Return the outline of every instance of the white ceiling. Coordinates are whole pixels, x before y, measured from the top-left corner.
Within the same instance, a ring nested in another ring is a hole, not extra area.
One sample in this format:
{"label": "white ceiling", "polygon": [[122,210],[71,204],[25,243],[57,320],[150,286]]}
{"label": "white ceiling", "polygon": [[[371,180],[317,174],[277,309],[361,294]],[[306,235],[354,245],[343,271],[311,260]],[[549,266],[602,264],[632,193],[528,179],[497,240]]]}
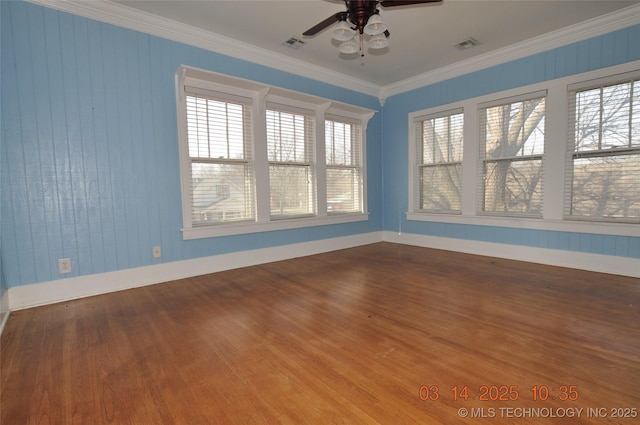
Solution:
{"label": "white ceiling", "polygon": [[[455,72],[457,66],[507,51],[517,55],[520,46],[527,49],[559,39],[570,41],[591,36],[594,29],[601,33],[621,27],[640,23],[640,0],[632,1],[603,0],[593,1],[571,0],[504,0],[500,1],[468,0],[446,0],[439,4],[378,8],[391,33],[389,46],[380,53],[366,52],[364,58],[357,55],[345,56],[338,52],[337,43],[331,39],[331,27],[312,37],[302,37],[303,32],[331,15],[346,9],[342,0],[224,0],[202,1],[181,0],[167,1],[145,0],[119,1],[83,3],[84,8],[109,5],[108,13],[138,20],[153,20],[155,29],[164,25],[172,28],[173,33],[183,32],[198,35],[200,47],[210,45],[212,51],[223,45],[222,52],[260,63],[262,56],[267,55],[270,63],[280,63],[285,70],[300,66],[318,74],[360,81],[364,86],[382,89],[434,72]],[[452,46],[470,37],[480,41],[481,45],[461,52]],[[301,39],[306,43],[297,50],[281,44],[291,36]],[[41,0],[30,0],[47,6],[52,4]]]}

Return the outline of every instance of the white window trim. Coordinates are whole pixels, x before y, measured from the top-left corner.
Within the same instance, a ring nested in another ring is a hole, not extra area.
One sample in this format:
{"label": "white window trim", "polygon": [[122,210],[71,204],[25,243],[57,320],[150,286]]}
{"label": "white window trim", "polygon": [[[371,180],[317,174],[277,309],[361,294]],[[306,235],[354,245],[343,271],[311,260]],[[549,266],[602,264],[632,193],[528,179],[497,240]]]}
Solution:
{"label": "white window trim", "polygon": [[[291,162],[290,165],[298,167],[307,167],[312,175],[311,190],[312,203],[314,211],[307,213],[295,215],[286,214],[280,215],[275,214],[270,209],[270,220],[289,220],[297,218],[312,218],[317,216],[317,195],[318,197],[317,183],[319,179],[317,169],[317,155],[318,145],[324,145],[318,141],[318,132],[316,131],[318,120],[322,120],[323,116],[317,112],[326,110],[326,105],[315,105],[296,101],[294,102],[287,101],[287,99],[280,96],[268,96],[266,110],[274,110],[280,112],[286,112],[307,117],[313,117],[315,122],[314,126],[313,139],[309,144],[312,148],[312,152],[306,161],[298,162]],[[286,162],[268,160],[267,166],[270,168],[274,165],[290,164]]]}
{"label": "white window trim", "polygon": [[[574,84],[633,71],[640,69],[640,60],[629,63],[504,91],[408,113],[408,144],[409,148],[408,169],[408,211],[405,218],[414,221],[501,227],[625,236],[640,236],[640,225],[631,223],[568,220],[564,217],[566,148],[568,119],[568,87]],[[479,152],[479,126],[478,105],[541,90],[547,90],[546,120],[544,181],[545,185],[544,201],[541,218],[515,217],[499,217],[477,214],[477,205],[480,201],[476,194]],[[414,135],[414,119],[422,115],[432,114],[461,107],[465,112],[462,183],[462,214],[451,214],[416,212],[413,198],[416,154]]]}
{"label": "white window trim", "polygon": [[[374,110],[364,114],[357,113],[357,110],[351,110],[339,109],[336,107],[329,107],[325,112],[324,116],[327,120],[338,121],[360,126],[360,131],[362,140],[360,150],[360,168],[362,184],[362,193],[361,195],[363,207],[363,211],[366,212],[367,200],[367,160],[367,150],[365,141],[368,123],[375,113]],[[338,217],[359,214],[350,212],[335,214],[329,214],[328,209],[326,191],[326,178],[321,183],[324,185],[320,191],[325,194],[322,199],[318,201],[318,208],[322,208],[318,213],[319,216]],[[326,157],[326,150],[324,146],[317,152],[318,167],[325,173],[327,168]],[[322,140],[325,140],[325,126],[323,121],[321,132],[322,134]]]}
{"label": "white window trim", "polygon": [[[181,187],[182,192],[183,240],[225,236],[366,221],[368,220],[366,170],[366,134],[367,124],[376,111],[252,81],[182,65],[175,73],[177,118]],[[186,141],[187,133],[184,89],[185,85],[196,88],[251,98],[253,102],[254,171],[256,178],[256,221],[231,222],[207,226],[192,226],[191,217],[190,166],[188,148]],[[266,111],[268,102],[278,103],[297,108],[315,111],[316,119],[316,202],[317,214],[311,217],[280,219],[270,219],[268,168],[266,137]],[[328,215],[326,209],[326,170],[324,146],[324,118],[329,114],[341,117],[362,126],[363,212]]]}
{"label": "white window trim", "polygon": [[[570,205],[572,201],[572,196],[571,189],[573,185],[572,172],[575,150],[574,129],[569,127],[568,130],[568,139],[566,142],[566,158],[565,169],[566,175],[565,180],[564,219],[571,221],[590,222],[623,223],[640,224],[640,219],[636,218],[618,217],[597,217],[574,215],[570,213]],[[576,96],[578,92],[599,87],[605,85],[615,85],[640,78],[640,70],[635,70],[630,72],[613,74],[608,76],[589,80],[581,80],[579,83],[571,84],[567,87],[568,94],[567,102],[571,103],[575,101],[571,97]],[[578,155],[585,157],[593,153],[604,154],[614,154],[621,151],[628,151],[632,150],[636,151],[640,148],[634,147],[632,148],[626,148],[614,151],[603,149],[596,151],[588,151],[582,152]],[[574,120],[570,119],[569,124],[575,124]]]}

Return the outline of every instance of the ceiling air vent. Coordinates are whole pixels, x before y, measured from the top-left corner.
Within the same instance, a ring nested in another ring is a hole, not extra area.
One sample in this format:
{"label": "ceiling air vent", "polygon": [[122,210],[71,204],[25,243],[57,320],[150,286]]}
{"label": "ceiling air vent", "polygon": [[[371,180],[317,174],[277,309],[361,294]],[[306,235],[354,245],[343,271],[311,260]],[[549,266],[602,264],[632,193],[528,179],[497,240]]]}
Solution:
{"label": "ceiling air vent", "polygon": [[459,50],[466,50],[476,46],[480,44],[480,42],[473,38],[471,37],[454,45],[454,47],[458,49]]}
{"label": "ceiling air vent", "polygon": [[301,40],[294,37],[292,37],[283,42],[282,45],[295,49],[297,49],[301,47],[301,46],[305,44],[305,42]]}

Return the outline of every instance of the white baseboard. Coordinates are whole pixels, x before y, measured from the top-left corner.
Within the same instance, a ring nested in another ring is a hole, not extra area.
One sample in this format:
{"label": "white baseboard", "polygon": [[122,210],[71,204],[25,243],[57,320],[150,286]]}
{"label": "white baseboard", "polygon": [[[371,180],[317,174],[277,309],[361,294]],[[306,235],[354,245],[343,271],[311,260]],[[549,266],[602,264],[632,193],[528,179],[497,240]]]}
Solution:
{"label": "white baseboard", "polygon": [[0,302],[0,336],[2,333],[9,317],[10,313],[9,295],[9,291],[7,289],[2,295]]}
{"label": "white baseboard", "polygon": [[[6,293],[10,311],[28,308],[143,286],[166,282],[173,280],[244,267],[349,248],[383,241],[529,262],[635,277],[640,277],[640,261],[634,258],[620,257],[486,242],[384,231],[364,234],[226,254],[117,271],[12,287]],[[9,314],[1,319],[0,332]]]}
{"label": "white baseboard", "polygon": [[382,241],[382,231],[364,234],[320,240],[288,245],[252,250],[136,268],[25,285],[9,288],[10,311],[23,309],[133,288],[222,271],[322,253],[374,243]]}
{"label": "white baseboard", "polygon": [[10,311],[4,311],[0,313],[0,337],[8,320],[10,313]]}
{"label": "white baseboard", "polygon": [[382,240],[390,242],[466,253],[563,267],[634,277],[640,277],[640,260],[635,258],[612,256],[571,251],[567,251],[516,245],[486,242],[471,240],[402,233],[384,231]]}

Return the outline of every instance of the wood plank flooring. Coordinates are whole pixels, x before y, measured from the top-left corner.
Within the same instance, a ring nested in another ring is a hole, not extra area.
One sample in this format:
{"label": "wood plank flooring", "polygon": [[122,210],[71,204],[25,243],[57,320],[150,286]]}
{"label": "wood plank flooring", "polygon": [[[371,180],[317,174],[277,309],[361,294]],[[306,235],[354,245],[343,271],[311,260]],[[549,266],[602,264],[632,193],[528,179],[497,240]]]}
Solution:
{"label": "wood plank flooring", "polygon": [[1,338],[1,369],[0,422],[4,424],[244,424],[638,424],[640,418],[640,280],[636,279],[386,243],[382,243],[225,272],[15,312],[11,316]]}

